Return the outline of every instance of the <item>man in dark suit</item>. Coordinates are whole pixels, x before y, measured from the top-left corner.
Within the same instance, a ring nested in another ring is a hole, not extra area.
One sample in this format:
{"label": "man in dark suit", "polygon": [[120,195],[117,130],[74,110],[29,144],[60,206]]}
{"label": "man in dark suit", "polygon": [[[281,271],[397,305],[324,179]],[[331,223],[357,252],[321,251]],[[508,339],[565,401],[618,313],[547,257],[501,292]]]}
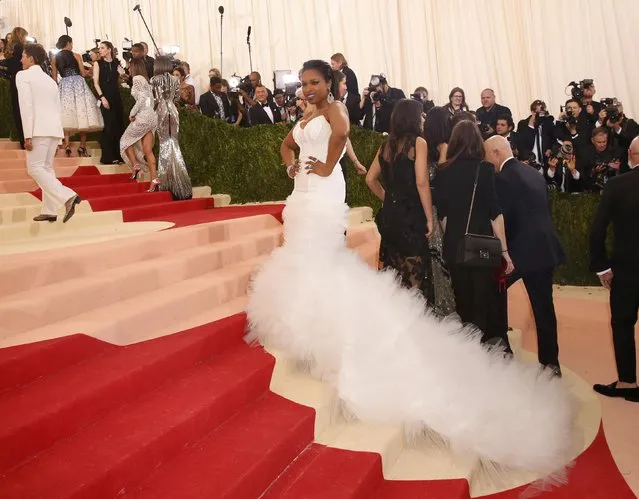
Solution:
{"label": "man in dark suit", "polygon": [[546,105],[542,100],[534,100],[530,107],[531,115],[527,118],[520,121],[517,126],[518,144],[521,159],[528,159],[522,155],[533,155],[535,159],[535,164],[545,168],[546,162],[546,158],[550,155],[552,147],[556,142],[554,138],[554,117],[547,112]]}
{"label": "man in dark suit", "polygon": [[281,115],[278,111],[276,106],[273,102],[268,100],[268,94],[267,89],[263,86],[257,86],[255,89],[255,95],[256,99],[255,104],[250,107],[249,112],[249,118],[251,126],[265,124],[272,124],[281,122]]}
{"label": "man in dark suit", "polygon": [[540,363],[552,370],[554,375],[561,376],[561,372],[558,358],[557,323],[553,300],[553,272],[555,267],[564,262],[565,255],[552,221],[546,183],[543,177],[534,169],[518,161],[513,156],[510,144],[503,136],[493,136],[485,142],[486,159],[495,165],[497,172],[497,191],[504,217],[508,250],[515,268],[514,272],[507,277],[508,287],[520,279],[524,282],[532,307],[537,329],[538,357]]}
{"label": "man in dark suit", "polygon": [[476,112],[477,120],[482,124],[487,126],[486,133],[484,134],[485,138],[489,137],[495,134],[496,130],[497,121],[499,117],[504,115],[513,116],[509,108],[496,103],[496,97],[495,93],[492,89],[488,88],[482,91],[481,96],[482,107],[478,108]]}
{"label": "man in dark suit", "polygon": [[200,99],[200,111],[206,116],[223,120],[228,122],[231,118],[230,103],[226,94],[222,92],[222,79],[214,76],[210,78],[210,91],[202,95]]}
{"label": "man in dark suit", "polygon": [[[639,209],[639,138],[634,138],[628,151],[628,164],[631,169],[628,173],[612,178],[606,183],[598,210],[593,222],[590,235],[590,247],[591,269],[597,273],[603,286],[610,291],[611,324],[618,377],[618,381],[605,385],[597,384],[593,386],[594,390],[603,395],[610,397],[623,397],[628,401],[639,402],[639,391],[636,372],[635,327],[639,310],[639,224],[636,219]],[[612,257],[608,259],[605,242],[608,228],[611,221],[613,225],[614,243]]]}

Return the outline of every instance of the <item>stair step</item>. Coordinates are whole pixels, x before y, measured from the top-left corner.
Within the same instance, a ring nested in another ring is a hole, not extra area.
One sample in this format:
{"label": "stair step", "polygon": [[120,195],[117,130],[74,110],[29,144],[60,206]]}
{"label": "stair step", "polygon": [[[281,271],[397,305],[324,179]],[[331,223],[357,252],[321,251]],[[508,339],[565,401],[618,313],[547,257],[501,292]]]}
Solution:
{"label": "stair step", "polygon": [[[53,161],[53,167],[74,167],[88,165],[92,160],[92,158],[85,158],[73,157],[69,158],[56,156]],[[22,157],[14,157],[12,158],[0,156],[0,170],[4,169],[19,168],[26,168],[27,164],[27,158],[26,155]]]}
{"label": "stair step", "polygon": [[[27,174],[26,162],[23,167],[17,168],[6,168],[0,164],[0,181],[11,180],[31,180],[31,177]],[[54,168],[56,177],[71,177],[79,167],[74,166],[57,166]]]}
{"label": "stair step", "polygon": [[348,451],[320,446],[314,443],[282,474],[267,492],[263,495],[263,499],[320,499],[329,498],[368,499],[374,496],[377,489],[383,481],[380,455],[372,453]]}
{"label": "stair step", "polygon": [[114,408],[135,398],[157,386],[158,380],[167,379],[206,357],[219,353],[234,344],[239,344],[244,333],[245,315],[239,315],[234,317],[187,331],[141,344],[118,348],[111,345],[98,355],[39,379],[30,384],[7,392],[0,396],[0,408],[3,414],[3,424],[0,430],[0,472],[19,464],[29,457],[49,447],[59,439],[69,436],[95,419],[103,412]]}
{"label": "stair step", "polygon": [[173,201],[166,203],[149,204],[142,206],[127,208],[123,210],[123,218],[125,222],[141,221],[151,219],[158,219],[164,216],[170,216],[176,214],[194,211],[210,209],[214,207],[214,202],[213,198],[200,198],[180,201]]}
{"label": "stair step", "polygon": [[136,296],[53,323],[18,334],[0,338],[0,346],[9,346],[28,343],[44,337],[57,337],[79,333],[87,334],[120,345],[133,343],[153,331],[158,335],[169,334],[175,331],[173,324],[183,321],[187,318],[246,294],[250,278],[256,266],[261,264],[268,256],[260,256],[234,265],[178,282],[167,288],[160,288],[140,296]]}
{"label": "stair step", "polygon": [[119,210],[136,206],[155,204],[174,201],[170,192],[152,192],[154,193],[142,192],[144,193],[135,194],[108,196],[91,199],[90,202],[91,208],[96,211]]}
{"label": "stair step", "polygon": [[166,254],[157,258],[105,270],[83,277],[15,294],[0,301],[0,315],[3,319],[0,329],[0,337],[12,336],[27,330],[45,326],[99,308],[150,292],[249,259],[268,254],[281,242],[281,232],[277,229],[266,229],[241,238],[194,247],[184,251]]}
{"label": "stair step", "polygon": [[115,347],[109,344],[84,335],[74,335],[50,340],[42,341],[20,346],[0,349],[0,394],[9,389],[24,385],[44,376],[65,368]]}
{"label": "stair step", "polygon": [[177,456],[173,461],[161,466],[147,478],[139,489],[126,496],[136,498],[172,497],[176,498],[227,497],[257,498],[287,467],[313,439],[313,425],[314,413],[311,409],[300,406],[274,394],[267,394],[210,434]]}
{"label": "stair step", "polygon": [[137,238],[105,242],[92,248],[89,252],[80,247],[71,247],[62,252],[58,251],[3,257],[4,265],[0,266],[0,296],[7,296],[31,289],[84,276],[89,276],[101,271],[152,259],[168,254],[186,250],[192,247],[243,237],[257,231],[274,228],[281,229],[281,225],[270,216],[264,215],[247,218],[239,218],[180,228],[147,235],[143,241]]}
{"label": "stair step", "polygon": [[[212,431],[243,407],[266,392],[274,360],[260,349],[240,344],[221,355],[207,359],[183,374],[169,379],[164,385],[142,398],[131,392],[132,402],[57,444],[0,479],[0,489],[6,497],[89,498],[111,498],[137,485],[157,466],[170,459],[186,446]],[[110,408],[107,396],[100,404]],[[157,372],[164,380],[167,373]]]}

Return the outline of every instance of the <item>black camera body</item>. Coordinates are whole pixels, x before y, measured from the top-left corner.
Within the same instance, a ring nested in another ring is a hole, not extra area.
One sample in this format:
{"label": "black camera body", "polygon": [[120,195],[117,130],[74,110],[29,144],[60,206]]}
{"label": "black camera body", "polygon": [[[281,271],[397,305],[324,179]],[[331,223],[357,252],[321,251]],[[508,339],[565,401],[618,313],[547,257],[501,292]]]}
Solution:
{"label": "black camera body", "polygon": [[488,123],[484,123],[480,122],[478,124],[479,129],[483,136],[488,134],[491,127],[490,126]]}
{"label": "black camera body", "polygon": [[91,52],[90,50],[86,50],[81,56],[82,61],[85,63],[90,64],[92,63],[91,56]]}
{"label": "black camera body", "polygon": [[605,98],[600,101],[605,108],[606,115],[606,119],[612,121],[610,122],[615,122],[619,121],[620,117],[620,113],[618,107],[619,102],[617,98]]}

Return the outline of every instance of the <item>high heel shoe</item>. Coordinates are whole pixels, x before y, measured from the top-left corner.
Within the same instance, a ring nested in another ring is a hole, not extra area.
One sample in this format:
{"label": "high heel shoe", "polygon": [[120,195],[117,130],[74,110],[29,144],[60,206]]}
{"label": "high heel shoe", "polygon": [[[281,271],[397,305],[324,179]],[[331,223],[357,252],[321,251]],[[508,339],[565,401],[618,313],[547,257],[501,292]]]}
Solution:
{"label": "high heel shoe", "polygon": [[72,150],[70,146],[66,146],[65,149],[65,153],[67,157],[71,157],[72,155]]}
{"label": "high heel shoe", "polygon": [[136,181],[138,176],[139,176],[141,169],[141,168],[136,166],[135,168],[134,166],[134,171],[129,180]]}
{"label": "high heel shoe", "polygon": [[89,155],[86,148],[85,147],[82,147],[78,148],[78,156],[81,157],[89,157]]}
{"label": "high heel shoe", "polygon": [[147,192],[152,193],[152,192],[156,192],[158,190],[160,183],[160,182],[159,178],[156,178],[151,181],[150,187]]}

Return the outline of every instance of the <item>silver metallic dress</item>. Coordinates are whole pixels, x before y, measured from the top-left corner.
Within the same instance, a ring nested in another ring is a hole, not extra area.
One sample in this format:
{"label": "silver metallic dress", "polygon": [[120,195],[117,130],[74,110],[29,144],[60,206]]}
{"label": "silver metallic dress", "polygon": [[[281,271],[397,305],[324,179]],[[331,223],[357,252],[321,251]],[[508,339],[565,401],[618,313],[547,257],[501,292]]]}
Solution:
{"label": "silver metallic dress", "polygon": [[[158,120],[154,108],[153,96],[151,87],[146,79],[143,76],[137,75],[133,79],[131,93],[136,102],[131,111],[129,117],[136,117],[128,126],[121,139],[120,144],[120,152],[123,159],[132,169],[138,167],[148,171],[148,167],[145,160],[142,145],[142,140],[147,133],[154,133],[157,127]],[[133,166],[124,151],[133,145],[137,163]]]}
{"label": "silver metallic dress", "polygon": [[160,189],[170,191],[176,200],[192,199],[192,184],[181,151],[178,140],[179,132],[179,113],[174,103],[174,99],[179,91],[180,84],[177,78],[167,73],[162,75],[154,76],[151,80],[151,84],[156,103],[156,110],[158,118],[157,132],[159,143],[158,174],[160,181]]}

